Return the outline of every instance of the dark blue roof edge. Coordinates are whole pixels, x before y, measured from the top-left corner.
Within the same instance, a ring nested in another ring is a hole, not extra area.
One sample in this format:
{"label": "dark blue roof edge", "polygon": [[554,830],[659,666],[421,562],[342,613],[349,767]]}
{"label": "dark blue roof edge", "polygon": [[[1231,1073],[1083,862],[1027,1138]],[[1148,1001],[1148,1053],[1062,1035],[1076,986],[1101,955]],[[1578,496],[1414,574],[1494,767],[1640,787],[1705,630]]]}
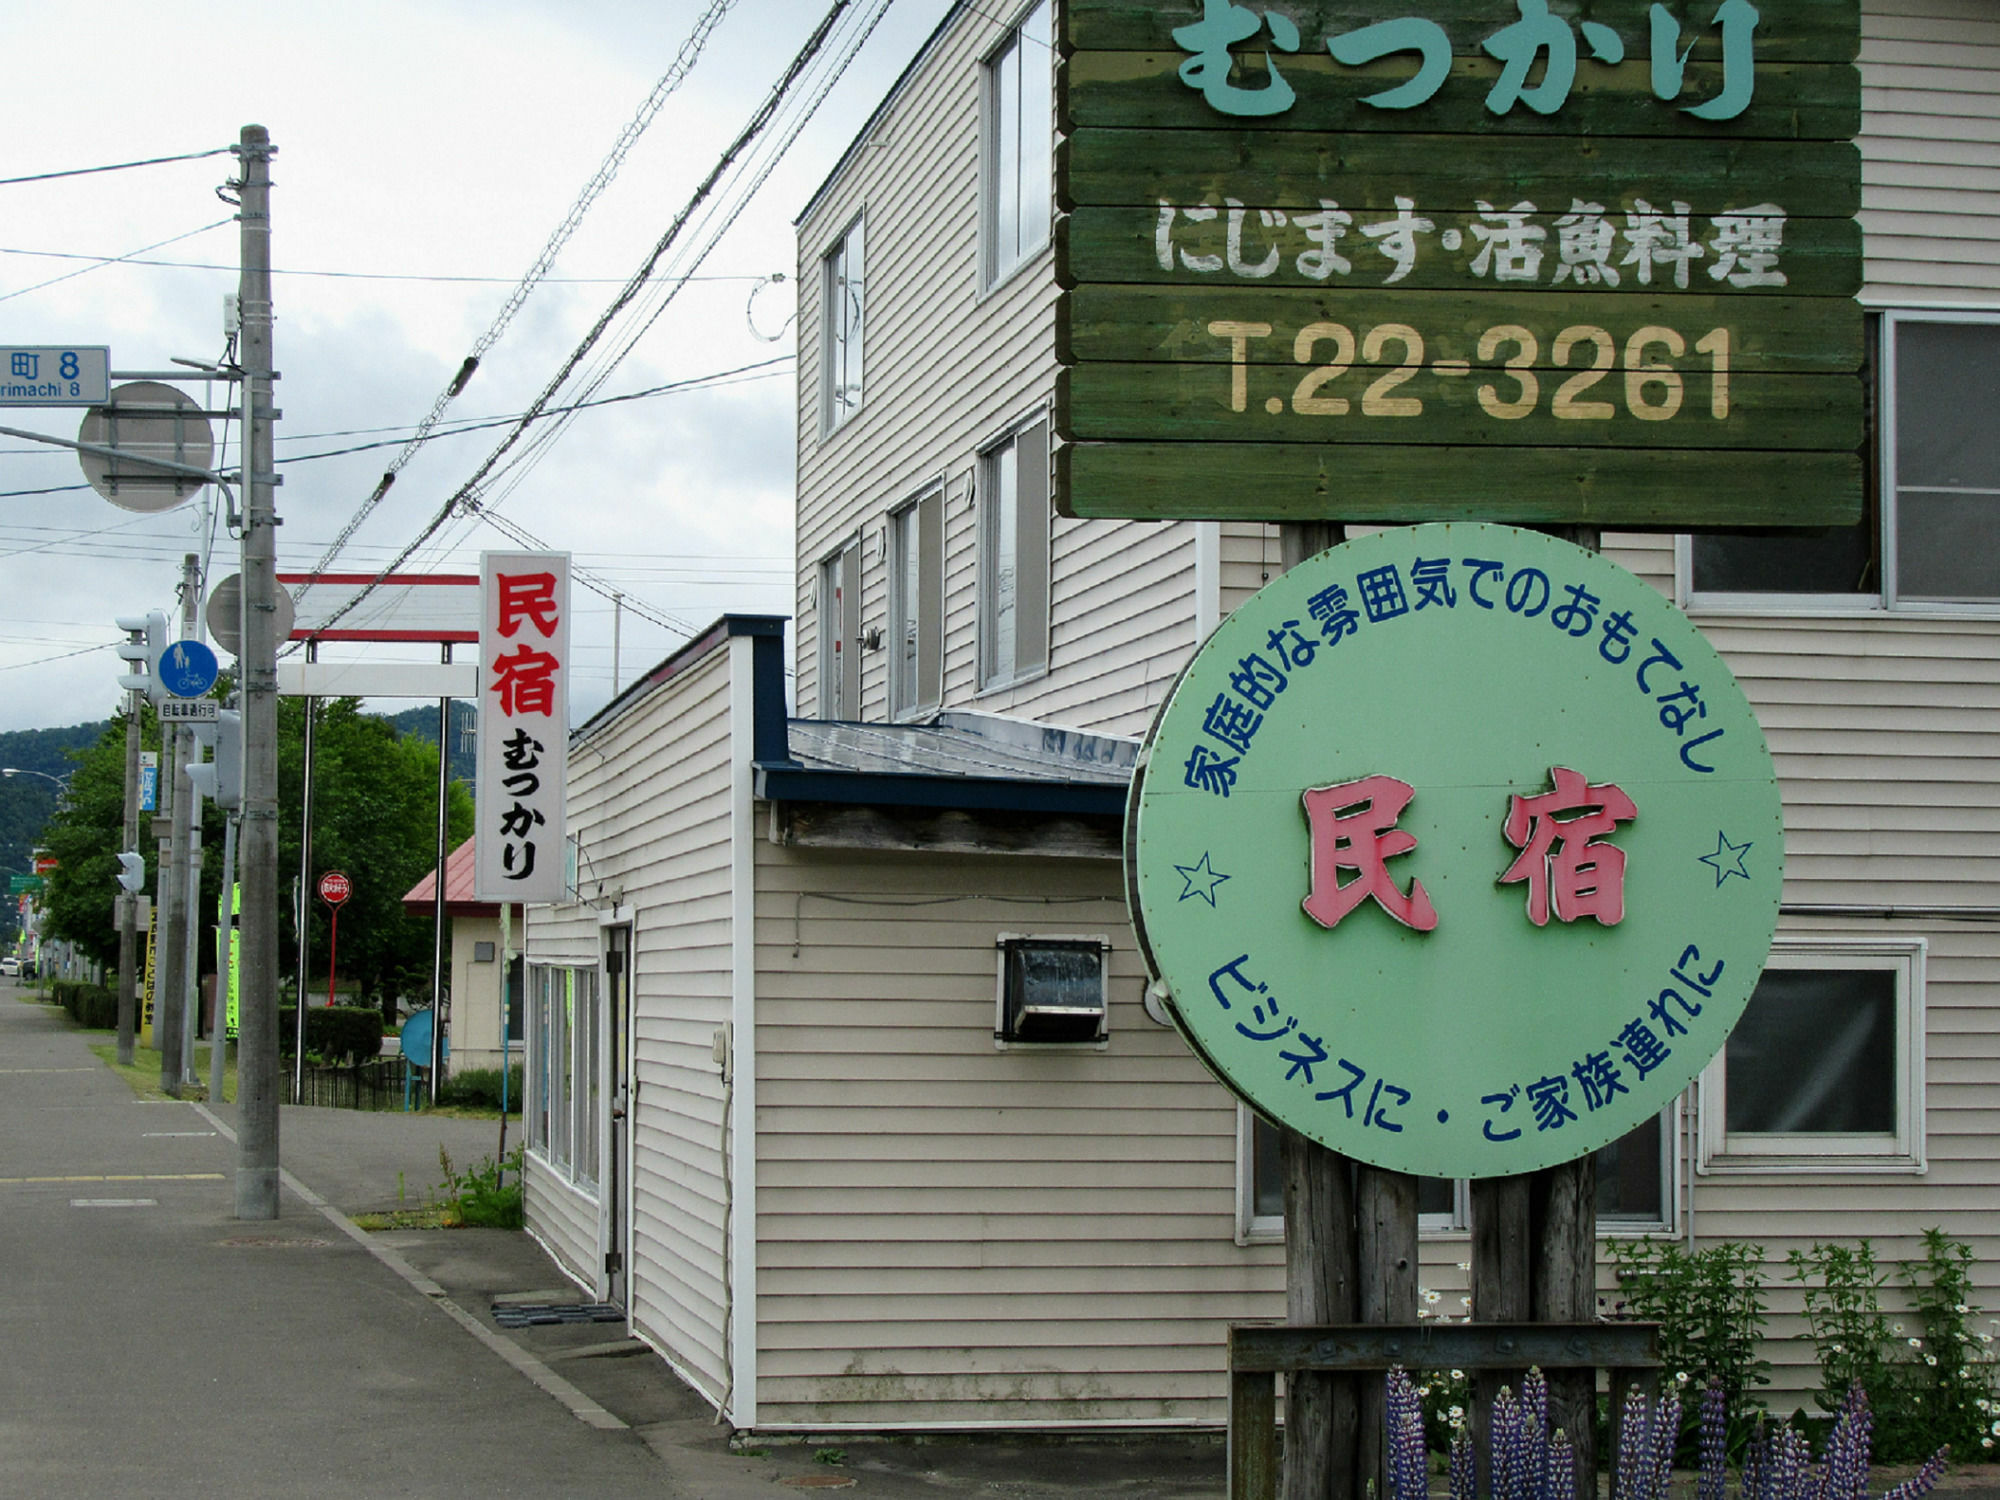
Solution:
{"label": "dark blue roof edge", "polygon": [[756,765],[756,795],[774,802],[812,802],[985,811],[1006,811],[1058,815],[1098,815],[1124,817],[1128,787],[1098,783],[1050,782],[1025,779],[856,772],[801,768],[797,763]]}

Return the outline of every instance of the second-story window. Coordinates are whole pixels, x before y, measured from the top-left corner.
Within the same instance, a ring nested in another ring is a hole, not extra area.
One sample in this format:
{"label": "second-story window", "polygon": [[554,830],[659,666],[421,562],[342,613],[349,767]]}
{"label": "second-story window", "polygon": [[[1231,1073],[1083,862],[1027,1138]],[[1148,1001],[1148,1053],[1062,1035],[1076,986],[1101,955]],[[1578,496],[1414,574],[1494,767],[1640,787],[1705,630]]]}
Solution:
{"label": "second-story window", "polygon": [[979,647],[981,688],[996,688],[1041,673],[1048,660],[1050,570],[1049,425],[1045,414],[1014,432],[982,455],[980,490]]}
{"label": "second-story window", "polygon": [[1990,311],[1891,310],[1873,318],[1874,435],[1879,467],[1872,513],[1856,526],[1794,533],[1696,535],[1688,547],[1690,604],[1701,607],[1914,609],[1927,612],[1990,613],[2000,604],[2000,431],[1990,419],[2000,390],[2000,314]]}
{"label": "second-story window", "polygon": [[986,154],[986,281],[995,283],[1047,242],[1051,218],[1052,182],[1053,59],[1049,2],[1040,0],[987,64],[988,121],[990,134]]}
{"label": "second-story window", "polygon": [[824,261],[823,343],[822,358],[824,375],[823,428],[829,433],[860,408],[863,396],[864,325],[866,311],[863,220],[856,218]]}

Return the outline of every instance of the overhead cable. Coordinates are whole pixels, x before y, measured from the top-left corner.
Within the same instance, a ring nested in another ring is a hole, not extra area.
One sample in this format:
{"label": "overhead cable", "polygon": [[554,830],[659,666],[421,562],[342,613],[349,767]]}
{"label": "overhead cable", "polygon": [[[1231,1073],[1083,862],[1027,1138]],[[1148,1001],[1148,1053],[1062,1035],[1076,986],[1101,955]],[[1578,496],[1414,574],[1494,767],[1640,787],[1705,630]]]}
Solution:
{"label": "overhead cable", "polygon": [[100,166],[0,179],[0,186],[17,185],[125,170],[229,154],[235,148],[227,146],[208,150]]}
{"label": "overhead cable", "polygon": [[504,439],[376,579],[344,602],[321,627],[327,629],[359,604],[388,575],[398,570],[465,505],[475,500],[481,484],[552,401],[557,391],[596,345],[615,318],[644,289],[662,259],[735,161],[760,135],[805,70],[815,58],[851,0],[836,0],[746,124],[668,227],[632,277]]}
{"label": "overhead cable", "polygon": [[127,255],[95,263],[33,285],[0,295],[0,301],[6,301],[89,273],[105,266],[118,264],[145,253],[225,226],[235,221],[232,216],[168,238],[140,248]]}
{"label": "overhead cable", "polygon": [[578,197],[537,258],[475,344],[416,431],[318,563],[316,571],[326,571],[430,435],[449,403],[459,395],[486,353],[496,343],[536,285],[543,280],[593,204],[614,179],[627,154],[691,70],[710,36],[736,0],[712,0],[668,70],[659,80]]}

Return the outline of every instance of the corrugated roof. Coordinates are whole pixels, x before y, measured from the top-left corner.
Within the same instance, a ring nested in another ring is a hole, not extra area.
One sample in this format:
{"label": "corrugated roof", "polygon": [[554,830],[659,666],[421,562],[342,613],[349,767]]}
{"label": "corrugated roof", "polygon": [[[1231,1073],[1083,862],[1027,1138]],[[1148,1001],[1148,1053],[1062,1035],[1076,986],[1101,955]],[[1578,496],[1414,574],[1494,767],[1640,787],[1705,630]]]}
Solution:
{"label": "corrugated roof", "polygon": [[868,774],[951,776],[1124,787],[1129,783],[1140,742],[988,714],[951,712],[923,724],[890,724],[794,719],[787,724],[791,756],[806,769]]}
{"label": "corrugated roof", "polygon": [[[447,914],[453,916],[498,915],[499,903],[477,901],[474,892],[474,839],[468,838],[448,854],[445,867],[446,881],[445,889]],[[434,911],[435,871],[430,871],[406,893],[401,902],[408,910],[426,913]]]}

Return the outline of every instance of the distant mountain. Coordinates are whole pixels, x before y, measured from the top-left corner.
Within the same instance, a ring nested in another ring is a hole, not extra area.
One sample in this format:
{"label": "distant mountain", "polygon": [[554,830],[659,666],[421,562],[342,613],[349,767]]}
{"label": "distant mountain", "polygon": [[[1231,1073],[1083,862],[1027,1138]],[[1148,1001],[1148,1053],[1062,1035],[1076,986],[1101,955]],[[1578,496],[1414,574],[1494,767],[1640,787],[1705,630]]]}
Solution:
{"label": "distant mountain", "polygon": [[[449,761],[450,775],[476,791],[476,751],[477,709],[475,704],[462,700],[452,700],[450,707],[450,736]],[[437,744],[439,715],[436,704],[425,704],[385,716],[400,736],[413,736],[432,744]]]}
{"label": "distant mountain", "polygon": [[[45,823],[55,810],[60,789],[45,777],[61,778],[75,768],[67,752],[95,744],[107,725],[100,721],[57,728],[23,730],[0,733],[0,768],[35,774],[0,775],[0,874],[31,873],[30,861]],[[0,902],[0,935],[10,939],[18,926],[18,914],[14,901]]]}

